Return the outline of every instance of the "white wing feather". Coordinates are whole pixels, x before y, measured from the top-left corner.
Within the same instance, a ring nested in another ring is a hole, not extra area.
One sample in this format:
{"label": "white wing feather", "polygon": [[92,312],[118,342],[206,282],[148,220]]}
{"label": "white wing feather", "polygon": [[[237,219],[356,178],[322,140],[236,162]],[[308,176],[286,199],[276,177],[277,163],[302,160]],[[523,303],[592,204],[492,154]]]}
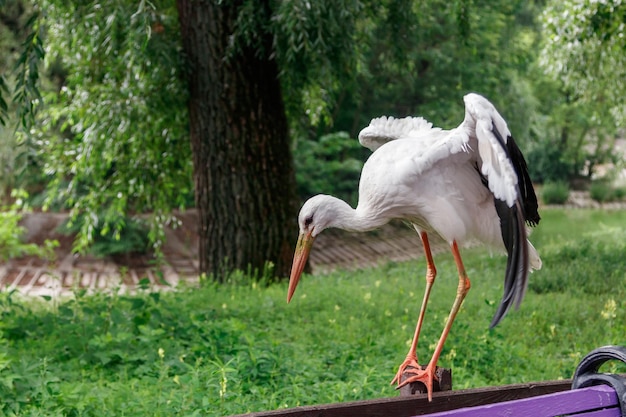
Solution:
{"label": "white wing feather", "polygon": [[[518,180],[517,175],[505,149],[507,138],[510,137],[510,132],[505,121],[490,102],[480,95],[474,94],[469,94],[464,97],[466,108],[465,120],[460,127],[464,128],[470,137],[470,142],[477,139],[481,173],[487,177],[490,189],[496,198],[506,202],[509,207],[513,206],[518,196]],[[501,144],[494,132],[494,127],[505,142]]]}
{"label": "white wing feather", "polygon": [[438,128],[433,128],[431,123],[421,117],[412,117],[398,118],[382,116],[371,120],[370,124],[359,133],[359,141],[361,145],[373,151],[390,141],[401,138],[408,138],[418,136],[426,132],[437,131],[442,130]]}
{"label": "white wing feather", "polygon": [[[448,131],[432,127],[432,123],[421,117],[394,118],[385,116],[373,119],[370,124],[359,133],[359,141],[361,145],[375,151],[386,143],[398,139],[420,139],[424,142],[415,145],[423,147],[423,151],[415,161],[418,173],[428,169],[435,163],[455,153],[478,151],[477,158],[481,172],[488,180],[489,188],[496,198],[506,202],[509,207],[513,206],[518,196],[518,180],[517,175],[504,147],[510,132],[505,121],[490,102],[480,95],[472,93],[464,97],[466,109],[464,121],[458,128]],[[505,142],[501,144],[494,132],[494,128]]]}

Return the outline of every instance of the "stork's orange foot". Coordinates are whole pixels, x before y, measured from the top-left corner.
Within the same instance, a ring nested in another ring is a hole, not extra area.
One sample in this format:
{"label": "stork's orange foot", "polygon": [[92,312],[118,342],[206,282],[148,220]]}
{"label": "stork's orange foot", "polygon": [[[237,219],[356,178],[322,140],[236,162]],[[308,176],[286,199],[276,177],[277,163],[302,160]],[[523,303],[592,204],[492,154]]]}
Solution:
{"label": "stork's orange foot", "polygon": [[435,372],[437,366],[429,364],[426,368],[419,365],[416,358],[408,356],[400,366],[397,374],[391,383],[398,383],[397,389],[414,382],[420,382],[425,385],[427,392],[429,401],[432,401],[433,381],[437,379]]}
{"label": "stork's orange foot", "polygon": [[414,371],[422,369],[422,366],[418,364],[416,356],[412,355],[408,355],[404,361],[400,366],[394,378],[391,382],[391,384],[398,383],[398,389],[407,384],[402,379],[404,371],[413,373]]}

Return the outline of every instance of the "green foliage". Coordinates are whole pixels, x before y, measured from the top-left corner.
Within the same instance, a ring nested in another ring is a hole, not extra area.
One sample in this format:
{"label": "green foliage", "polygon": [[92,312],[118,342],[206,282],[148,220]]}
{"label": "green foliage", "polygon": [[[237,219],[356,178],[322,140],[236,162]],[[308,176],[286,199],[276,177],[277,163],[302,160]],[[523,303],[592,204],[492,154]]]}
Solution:
{"label": "green foliage", "polygon": [[45,1],[47,30],[47,66],[56,73],[57,88],[46,93],[47,106],[43,109],[33,134],[38,144],[39,157],[45,162],[45,170],[51,176],[45,208],[58,201],[70,209],[73,217],[82,216],[81,228],[74,246],[84,252],[94,240],[98,228],[104,234],[119,237],[124,226],[124,219],[129,213],[150,212],[150,241],[158,248],[164,237],[163,228],[171,220],[171,208],[188,206],[192,197],[191,160],[187,129],[186,90],[182,80],[178,24],[173,4],[117,2],[115,7],[99,7],[96,3]]}
{"label": "green foliage", "polygon": [[[119,254],[129,254],[146,253],[149,249],[149,229],[145,223],[139,220],[133,219],[117,219],[121,224],[115,234],[100,227],[96,227],[93,231],[94,236],[92,243],[85,252],[101,257]],[[68,220],[60,226],[60,231],[66,234],[72,234],[77,233],[83,228],[84,216],[78,216],[76,219]]]}
{"label": "green foliage", "polygon": [[[4,126],[9,119],[9,104],[13,106],[23,128],[28,130],[34,122],[37,109],[41,103],[39,67],[45,56],[43,42],[44,30],[41,13],[37,5],[27,6],[28,13],[24,12],[25,6],[15,2],[7,2],[11,5],[0,4],[0,7],[6,7],[12,9],[5,16],[17,26],[12,28],[12,33],[9,38],[19,37],[15,34],[25,34],[17,39],[13,39],[9,42],[20,42],[19,52],[14,61],[11,55],[7,61],[13,65],[11,74],[15,79],[8,79],[6,75],[10,71],[1,64],[0,68],[4,73],[0,75],[0,125]],[[5,95],[13,94],[9,103],[4,99]],[[14,45],[9,45],[12,50]],[[26,21],[21,22],[24,17]]]}
{"label": "green foliage", "polygon": [[[47,180],[41,171],[40,161],[36,160],[34,151],[24,139],[24,136],[15,130],[14,124],[15,120],[13,115],[9,115],[6,126],[0,126],[0,204],[5,203],[9,203],[12,199],[10,195],[13,189],[23,189],[28,191],[29,195],[36,194],[35,198],[44,186]],[[29,199],[32,206],[39,206],[33,202],[32,198]]]}
{"label": "green foliage", "polygon": [[613,190],[611,184],[605,181],[593,181],[589,189],[590,193],[590,197],[594,200],[601,203],[606,202],[612,201],[614,199],[613,194]]}
{"label": "green foliage", "polygon": [[14,130],[10,129],[5,126],[0,125],[0,203],[4,203],[10,201],[10,190],[16,188],[17,184],[17,179],[15,173],[18,163],[18,154],[23,151],[18,144]]}
{"label": "green foliage", "polygon": [[27,196],[23,191],[15,190],[10,194],[16,201],[9,206],[0,205],[0,261],[5,261],[27,255],[32,255],[51,258],[54,255],[52,249],[59,243],[55,241],[46,240],[43,247],[30,243],[26,243],[21,239],[26,230],[18,224],[27,208],[23,204]]}
{"label": "green foliage", "polygon": [[570,191],[569,186],[566,182],[549,182],[544,184],[541,190],[541,195],[542,199],[545,204],[565,204],[569,196]]}
{"label": "green foliage", "polygon": [[25,25],[29,32],[22,46],[21,54],[17,60],[15,69],[16,77],[14,89],[13,102],[17,104],[17,113],[22,125],[24,129],[28,130],[35,122],[35,118],[37,109],[42,100],[39,88],[39,64],[44,60],[45,54],[42,39],[44,35],[44,28],[39,11],[35,11],[30,17]]}
{"label": "green foliage", "polygon": [[462,96],[471,90],[488,96],[503,112],[520,144],[528,139],[528,118],[533,105],[525,83],[516,75],[516,71],[524,71],[532,56],[532,44],[535,36],[531,27],[517,17],[527,12],[528,2],[509,2],[499,1],[486,4],[465,1],[451,2],[433,0],[426,2],[379,2],[364,10],[369,13],[363,23],[359,38],[363,40],[355,84],[348,84],[345,89],[345,97],[338,105],[335,126],[355,134],[374,117],[383,114],[396,116],[421,115],[442,127],[456,127],[463,118]]}
{"label": "green foliage", "polygon": [[[287,110],[292,120],[300,120],[303,109],[306,109],[307,124],[330,123],[332,116],[330,109],[341,91],[342,86],[350,83],[351,77],[357,70],[357,57],[360,49],[355,48],[359,31],[359,21],[366,6],[363,2],[356,0],[325,0],[316,2],[300,1],[277,2],[271,16],[272,31],[275,35],[274,47],[281,70],[281,80],[284,87]],[[249,5],[258,3],[250,0],[245,4]],[[248,15],[245,12],[239,15],[245,19]],[[265,18],[256,14],[255,19]],[[254,10],[259,7],[249,7]]]}
{"label": "green foliage", "polygon": [[[294,129],[303,132],[309,125],[332,124],[332,107],[345,86],[355,87],[353,75],[357,72],[359,49],[357,45],[362,27],[360,22],[367,18],[370,3],[356,0],[345,0],[337,1],[325,0],[313,2],[304,1],[274,2],[270,6],[265,6],[254,0],[245,0],[239,9],[231,52],[247,47],[267,55],[274,55],[279,65],[284,98],[287,113]],[[270,33],[275,40],[269,45],[263,43],[261,33]],[[266,52],[271,47],[271,53]]]}
{"label": "green foliage", "polygon": [[530,175],[533,180],[540,183],[549,182],[565,182],[573,176],[576,172],[573,161],[556,141],[548,140],[543,140],[534,143],[525,155],[528,165]]}
{"label": "green foliage", "polygon": [[346,132],[337,132],[320,137],[318,141],[301,140],[297,142],[297,146],[294,151],[299,197],[303,200],[317,194],[322,193],[334,195],[354,205],[358,198],[358,182],[366,152],[355,138],[350,138]]}
{"label": "green foliage", "polygon": [[41,17],[36,7],[19,0],[10,0],[0,6],[0,50],[3,58],[0,64],[0,203],[11,203],[10,193],[12,189],[25,189],[32,195],[41,189],[41,172],[38,161],[33,158],[34,152],[19,131],[27,128],[32,124],[36,111],[42,103],[39,90],[41,82],[40,75],[40,63],[43,59]]}
{"label": "green foliage", "polygon": [[344,130],[354,135],[373,117],[383,114],[398,116],[421,114],[440,125],[457,125],[462,119],[462,95],[470,91],[481,92],[495,101],[498,107],[507,109],[506,115],[520,142],[528,139],[528,117],[532,117],[534,105],[526,82],[517,76],[517,71],[524,71],[532,59],[537,32],[533,19],[527,17],[537,12],[534,5],[524,1],[487,3],[463,1],[448,2],[439,0],[417,2],[412,0],[395,1],[295,1],[275,3],[271,9],[262,7],[254,0],[243,2],[239,12],[233,47],[251,46],[258,51],[267,49],[258,33],[269,32],[274,35],[274,51],[280,69],[287,112],[293,128],[301,136],[311,126],[319,126],[323,133]]}
{"label": "green foliage", "polygon": [[534,80],[533,87],[533,94],[541,104],[536,109],[541,115],[532,128],[533,136],[537,138],[528,152],[529,169],[533,178],[537,181],[564,181],[584,175],[590,178],[594,173],[595,167],[600,164],[619,162],[622,156],[613,151],[615,143],[615,130],[605,117],[598,116],[598,112],[602,112],[595,103],[582,100],[560,81],[551,79],[545,75],[541,68],[533,68]]}
{"label": "green foliage", "polygon": [[[339,271],[323,276],[304,276],[292,303],[285,304],[286,283],[261,286],[233,276],[233,283],[219,286],[207,281],[202,287],[159,293],[141,290],[135,294],[99,293],[89,295],[79,290],[71,298],[25,301],[12,293],[0,293],[0,411],[9,415],[198,415],[217,416],[324,403],[398,396],[390,381],[409,346],[424,287],[424,261],[388,265],[356,272]],[[476,250],[464,250],[464,262],[473,284],[444,348],[439,365],[453,368],[455,389],[568,378],[584,354],[601,345],[622,343],[626,320],[624,247],[626,212],[589,210],[568,211],[552,209],[542,211],[543,220],[531,238],[543,257],[544,268],[530,276],[530,289],[519,311],[512,311],[494,331],[487,326],[501,295],[505,259]],[[450,253],[436,254],[438,274],[418,348],[421,361],[427,361],[450,309],[457,285],[456,267]]]}
{"label": "green foliage", "polygon": [[624,198],[624,190],[625,189],[613,186],[610,181],[604,180],[592,181],[589,191],[591,198],[596,201],[602,203],[616,201],[618,201]]}
{"label": "green foliage", "polygon": [[552,142],[558,142],[563,155],[560,159],[569,161],[573,169],[572,176],[584,173],[591,178],[596,165],[609,162],[618,162],[624,157],[613,152],[616,133],[626,117],[624,97],[626,92],[622,80],[626,63],[623,51],[626,45],[623,34],[623,19],[626,14],[626,6],[620,2],[598,2],[586,0],[549,1],[541,16],[543,43],[538,63],[550,81],[541,76],[536,89],[537,94],[544,104],[545,112],[549,117],[552,126],[557,128],[556,134],[552,133]]}
{"label": "green foliage", "polygon": [[626,45],[624,34],[624,20],[626,16],[626,4],[620,1],[569,0],[565,1],[555,0],[548,3],[542,17],[544,40],[544,47],[541,54],[541,64],[553,77],[558,79],[583,102],[591,104],[595,111],[594,116],[612,122],[613,126],[623,126],[626,92],[623,80],[626,76],[626,57],[623,52]]}

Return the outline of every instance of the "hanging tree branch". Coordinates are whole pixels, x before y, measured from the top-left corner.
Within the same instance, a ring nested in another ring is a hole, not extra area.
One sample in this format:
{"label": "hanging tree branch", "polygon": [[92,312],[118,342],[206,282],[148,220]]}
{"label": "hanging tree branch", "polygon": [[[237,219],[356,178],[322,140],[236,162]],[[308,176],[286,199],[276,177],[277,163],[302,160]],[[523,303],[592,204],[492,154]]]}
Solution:
{"label": "hanging tree branch", "polygon": [[[43,26],[41,20],[41,16],[40,12],[34,12],[27,22],[26,27],[29,32],[25,40],[22,45],[22,51],[15,65],[14,70],[16,78],[12,101],[17,105],[16,112],[25,131],[28,131],[34,122],[37,109],[42,100],[38,84],[39,80],[39,65],[43,60],[45,56],[42,39]],[[0,100],[0,108],[4,101]]]}
{"label": "hanging tree branch", "polygon": [[[39,88],[39,66],[45,56],[42,39],[43,33],[42,14],[38,11],[34,11],[23,27],[27,35],[21,46],[20,54],[12,70],[12,74],[15,78],[15,82],[12,88],[6,74],[0,74],[0,124],[4,126],[9,118],[9,104],[15,105],[15,111],[24,130],[28,131],[34,120],[38,106],[41,102],[41,96]],[[0,8],[7,2],[0,0]],[[6,97],[13,95],[10,99]]]}

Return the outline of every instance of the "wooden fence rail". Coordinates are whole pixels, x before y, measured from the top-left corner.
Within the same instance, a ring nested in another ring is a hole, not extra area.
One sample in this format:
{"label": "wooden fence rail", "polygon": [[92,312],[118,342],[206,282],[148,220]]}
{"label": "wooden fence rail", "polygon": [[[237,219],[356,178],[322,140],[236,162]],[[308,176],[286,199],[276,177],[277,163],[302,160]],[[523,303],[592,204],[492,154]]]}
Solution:
{"label": "wooden fence rail", "polygon": [[553,381],[471,389],[437,392],[433,393],[432,403],[428,401],[426,394],[422,394],[409,397],[397,397],[332,404],[298,407],[280,410],[243,414],[234,417],[368,417],[408,417],[424,415],[486,404],[492,404],[521,399],[570,390],[572,385],[572,380]]}
{"label": "wooden fence rail", "polygon": [[589,353],[579,364],[572,380],[564,380],[451,391],[434,392],[431,403],[425,394],[334,404],[298,407],[287,409],[238,415],[233,417],[404,417],[421,416],[426,415],[441,417],[518,416],[549,417],[567,415],[582,417],[626,417],[626,377],[622,375],[600,373],[599,369],[606,361],[615,360],[626,363],[626,348],[619,346],[604,346]]}

